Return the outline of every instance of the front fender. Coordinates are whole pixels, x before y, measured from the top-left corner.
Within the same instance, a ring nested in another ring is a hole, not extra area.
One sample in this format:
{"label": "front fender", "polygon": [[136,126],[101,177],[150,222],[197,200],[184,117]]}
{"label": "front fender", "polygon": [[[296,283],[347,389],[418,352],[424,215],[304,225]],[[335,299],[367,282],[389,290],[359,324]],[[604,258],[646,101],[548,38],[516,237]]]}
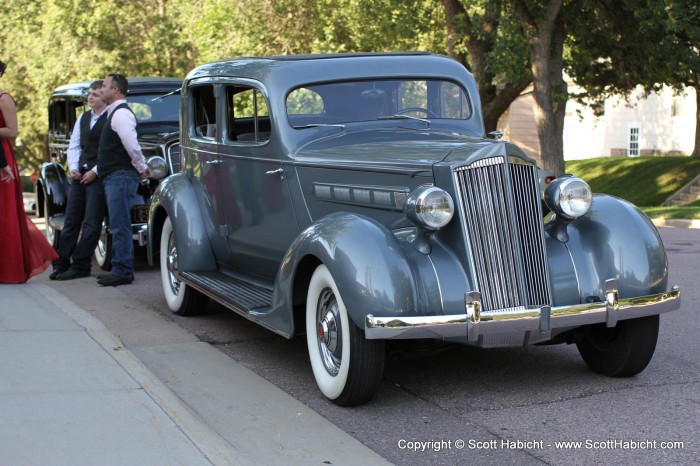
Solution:
{"label": "front fender", "polygon": [[325,217],[301,233],[288,250],[276,279],[272,311],[292,310],[292,304],[302,305],[305,299],[309,276],[320,262],[327,266],[335,281],[351,318],[360,328],[364,328],[365,315],[373,313],[385,316],[420,315],[434,303],[426,291],[425,281],[436,283],[435,275],[428,258],[400,241],[392,232],[376,221],[360,215],[345,213],[336,213]]}
{"label": "front fender", "polygon": [[43,197],[46,208],[44,210],[44,215],[47,219],[57,214],[65,213],[67,205],[70,182],[63,166],[55,162],[48,162],[43,164],[40,171],[38,183],[43,191]]}
{"label": "front fender", "polygon": [[594,195],[591,208],[587,214],[568,225],[569,239],[566,245],[573,263],[578,284],[580,303],[605,300],[605,280],[616,278],[619,282],[619,298],[629,298],[660,293],[667,291],[668,271],[667,259],[664,246],[657,230],[649,218],[634,205],[616,197],[605,195]]}
{"label": "front fender", "polygon": [[154,265],[156,255],[160,250],[160,239],[163,222],[169,216],[173,227],[178,254],[178,267],[180,271],[209,271],[216,270],[216,262],[213,254],[195,190],[195,188],[184,173],[177,173],[163,180],[156,189],[152,197],[148,223],[148,257],[150,265]]}

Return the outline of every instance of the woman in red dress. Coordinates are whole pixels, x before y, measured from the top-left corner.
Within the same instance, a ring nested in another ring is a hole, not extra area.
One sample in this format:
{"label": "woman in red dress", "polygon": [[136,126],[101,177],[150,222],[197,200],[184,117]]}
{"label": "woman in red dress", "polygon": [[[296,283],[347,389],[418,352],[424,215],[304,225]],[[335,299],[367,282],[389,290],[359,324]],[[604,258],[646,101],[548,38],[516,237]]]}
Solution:
{"label": "woman in red dress", "polygon": [[[0,283],[23,283],[33,276],[43,272],[58,255],[24,211],[21,181],[10,139],[17,137],[17,119],[15,102],[9,94],[0,88],[0,246],[3,250],[0,254]],[[6,64],[0,61],[0,78],[4,75]]]}

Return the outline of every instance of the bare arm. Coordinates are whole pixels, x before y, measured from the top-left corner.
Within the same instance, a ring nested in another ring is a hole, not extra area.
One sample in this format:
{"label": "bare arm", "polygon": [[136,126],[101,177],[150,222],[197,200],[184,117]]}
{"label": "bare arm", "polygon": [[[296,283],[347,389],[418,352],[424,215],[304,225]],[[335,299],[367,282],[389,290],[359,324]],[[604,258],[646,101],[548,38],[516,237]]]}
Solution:
{"label": "bare arm", "polygon": [[14,100],[7,94],[0,96],[0,110],[2,113],[6,126],[0,129],[0,138],[11,139],[17,137],[18,131],[16,108]]}

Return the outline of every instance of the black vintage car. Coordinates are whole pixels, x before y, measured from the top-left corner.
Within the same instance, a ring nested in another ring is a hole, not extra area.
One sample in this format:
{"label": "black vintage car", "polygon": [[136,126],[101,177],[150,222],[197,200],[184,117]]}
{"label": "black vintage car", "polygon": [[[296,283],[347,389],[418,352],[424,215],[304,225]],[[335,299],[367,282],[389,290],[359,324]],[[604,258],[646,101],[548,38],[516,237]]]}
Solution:
{"label": "black vintage car", "polygon": [[[127,100],[137,119],[138,138],[152,174],[152,178],[142,183],[132,202],[132,225],[135,239],[141,246],[145,245],[146,237],[144,229],[150,204],[150,198],[159,180],[172,173],[179,171],[180,158],[179,147],[179,107],[181,79],[175,78],[140,77],[130,79]],[[86,81],[60,86],[54,91],[49,101],[48,162],[43,164],[37,184],[36,199],[37,215],[46,217],[46,234],[51,244],[56,246],[63,228],[69,184],[67,172],[67,151],[74,126],[78,117],[87,110],[87,94],[91,81]],[[109,270],[111,266],[111,238],[108,218],[106,218],[102,236],[95,252],[96,261],[102,269]]]}

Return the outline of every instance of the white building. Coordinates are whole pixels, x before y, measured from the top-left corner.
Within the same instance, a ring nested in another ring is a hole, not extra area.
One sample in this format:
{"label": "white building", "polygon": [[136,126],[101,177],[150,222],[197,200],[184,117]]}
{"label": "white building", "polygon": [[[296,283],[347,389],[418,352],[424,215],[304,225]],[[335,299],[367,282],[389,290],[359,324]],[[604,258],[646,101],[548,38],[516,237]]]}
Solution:
{"label": "white building", "polygon": [[[573,101],[567,102],[564,132],[564,159],[569,160],[602,157],[688,155],[693,152],[696,120],[696,98],[694,89],[688,87],[683,95],[674,95],[673,89],[665,88],[660,92],[645,97],[640,88],[627,102],[622,98],[609,99],[605,105],[605,114],[597,119],[590,109]],[[504,134],[503,139],[513,142],[539,161],[539,147],[532,106],[534,99],[530,88],[514,101],[499,122],[499,128]]]}

